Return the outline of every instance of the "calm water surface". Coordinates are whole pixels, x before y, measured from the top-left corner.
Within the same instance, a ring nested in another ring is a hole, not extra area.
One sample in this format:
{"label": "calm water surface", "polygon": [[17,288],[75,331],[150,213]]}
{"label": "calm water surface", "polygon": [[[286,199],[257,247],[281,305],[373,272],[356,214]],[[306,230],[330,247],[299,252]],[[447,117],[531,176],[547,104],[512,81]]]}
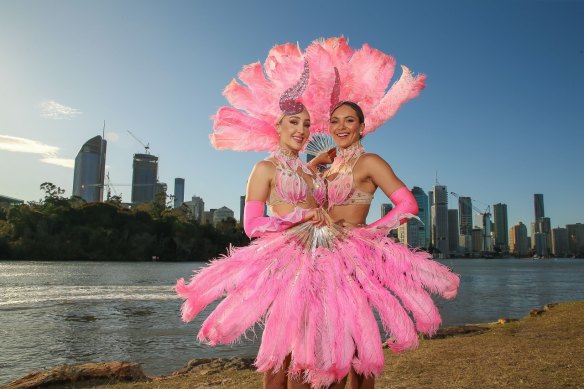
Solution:
{"label": "calm water surface", "polygon": [[[196,333],[211,306],[191,324],[183,324],[179,318],[180,300],[175,297],[173,286],[177,278],[188,276],[203,263],[35,262],[20,262],[0,261],[0,385],[33,371],[53,367],[59,364],[119,360],[128,360],[141,363],[147,374],[166,374],[183,366],[189,359],[205,357],[255,355],[259,343],[247,338],[234,346],[207,347],[196,342]],[[461,275],[461,285],[458,297],[452,301],[437,300],[443,316],[444,325],[452,325],[494,321],[503,316],[519,318],[525,316],[530,309],[552,302],[584,299],[584,260],[557,259],[553,260],[514,260],[455,259],[442,262]]]}

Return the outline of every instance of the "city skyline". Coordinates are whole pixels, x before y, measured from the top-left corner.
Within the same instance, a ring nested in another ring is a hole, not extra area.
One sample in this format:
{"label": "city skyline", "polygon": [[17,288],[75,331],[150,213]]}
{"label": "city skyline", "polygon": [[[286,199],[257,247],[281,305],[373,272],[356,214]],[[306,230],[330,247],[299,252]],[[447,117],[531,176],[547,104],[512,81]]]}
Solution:
{"label": "city skyline", "polygon": [[[460,196],[457,194],[444,189],[444,193],[441,196],[455,197],[458,201],[458,208],[449,208],[447,204],[446,209],[448,213],[447,219],[449,219],[448,224],[450,226],[451,224],[451,211],[456,211],[457,226],[458,232],[464,235],[465,227],[466,224],[471,228],[478,227],[482,228],[478,222],[472,223],[472,215],[480,215],[479,210],[475,207],[473,211],[472,197],[468,196]],[[143,186],[147,187],[152,193],[146,197],[154,199],[154,192],[157,191],[156,186],[161,184],[164,188],[163,190],[166,194],[166,183],[156,180],[158,165],[158,157],[147,154],[134,154],[133,157],[133,180],[135,180],[136,168],[136,163],[140,164],[144,158],[147,158],[149,163],[154,162],[155,167],[153,173],[147,173],[151,177],[146,181],[152,181],[154,184],[137,183],[130,185],[132,196],[135,196],[135,192],[145,191],[144,190]],[[553,226],[550,222],[550,217],[541,217],[541,215],[545,215],[544,206],[544,194],[540,193],[533,193],[534,209],[534,218],[531,222],[532,225],[537,226],[537,223],[542,221],[539,219],[545,219],[549,225],[547,228],[549,237],[548,240],[548,244],[551,244],[552,240],[551,235],[551,230]],[[168,195],[167,193],[168,201],[172,200],[171,208],[178,208],[183,202],[189,206],[192,201],[184,202],[184,189],[185,179],[176,177],[174,179],[174,192]],[[101,178],[101,183],[91,185],[93,190],[99,192],[104,201],[106,200],[105,195],[106,194],[105,189],[110,189],[110,184],[116,194],[119,189],[115,189],[115,185],[107,182],[104,183],[104,175],[102,169]],[[496,206],[504,206],[505,221],[500,230],[508,231],[507,225],[508,221],[507,212],[507,204],[500,203],[496,204],[484,204],[489,208],[485,208],[485,211],[492,209],[492,216],[496,217]],[[101,141],[102,137],[98,135],[86,142],[82,147],[78,155],[74,166],[77,168],[79,156],[84,152],[90,142],[96,142],[96,138],[105,145],[107,143],[106,140]],[[395,206],[391,203],[381,203],[380,214],[381,218]],[[238,221],[241,222],[243,212],[243,208],[242,208],[245,196],[240,196],[239,207],[239,217]],[[128,201],[122,197],[122,202],[139,204],[140,202],[144,202],[145,200],[141,198],[136,201],[132,200]],[[505,241],[504,245],[508,246],[509,235],[506,232],[504,240]],[[202,202],[201,198],[195,195],[192,195],[193,201],[196,200]],[[417,189],[423,191],[423,188],[416,186],[410,188],[413,192]],[[451,247],[460,243],[449,242],[447,244]],[[582,223],[579,221],[565,224],[564,229],[567,225],[572,224]],[[447,234],[450,239],[451,235],[450,231],[451,227],[447,227],[449,231]],[[462,211],[459,216],[461,209],[465,211],[466,216],[462,216]],[[436,184],[431,188],[442,187],[444,186]],[[195,213],[204,212],[204,209],[199,206],[200,210]],[[77,179],[75,178],[73,188],[74,191],[76,187],[75,181]],[[521,223],[525,222],[524,220],[520,220],[516,223]],[[432,190],[427,193],[433,194],[435,190]],[[536,232],[539,231],[538,227],[534,227]],[[103,157],[105,160],[105,150],[103,153]],[[96,201],[94,200],[84,199],[87,201]],[[466,213],[470,212],[471,218]],[[491,219],[491,224],[496,224]],[[74,168],[73,172],[74,176],[76,175]],[[225,206],[214,208],[224,208]],[[429,205],[429,209],[433,206]],[[495,232],[494,228],[491,232]],[[538,220],[538,214],[540,217]],[[557,227],[561,227],[559,224]],[[148,168],[147,170],[152,170]],[[176,193],[178,189],[178,194]]]}
{"label": "city skyline", "polygon": [[[209,117],[226,102],[220,92],[245,64],[263,60],[272,45],[295,41],[303,48],[319,37],[345,35],[354,48],[366,43],[395,56],[397,63],[429,77],[426,90],[400,110],[394,119],[363,140],[366,149],[385,158],[408,187],[418,186],[428,192],[437,180],[451,191],[485,204],[507,203],[509,227],[521,221],[529,228],[534,216],[533,194],[544,193],[546,214],[553,227],[584,222],[583,183],[575,178],[584,158],[580,152],[584,137],[580,128],[584,118],[580,102],[584,100],[584,49],[582,41],[584,5],[580,2],[557,1],[499,0],[469,3],[464,1],[391,3],[358,5],[342,1],[333,5],[298,2],[304,22],[295,24],[286,4],[272,4],[269,10],[262,3],[220,5],[177,2],[170,5],[146,1],[83,3],[69,1],[27,4],[15,1],[4,2],[0,22],[0,81],[4,91],[0,96],[0,165],[18,167],[18,174],[0,175],[0,194],[27,201],[41,199],[40,184],[48,180],[72,194],[73,161],[83,142],[101,133],[104,119],[108,152],[106,169],[112,182],[126,185],[132,183],[132,155],[143,152],[143,145],[127,133],[131,130],[159,159],[159,180],[171,185],[177,176],[185,179],[185,199],[197,194],[212,208],[227,207],[235,211],[253,164],[265,157],[265,153],[218,152],[211,148],[208,139],[212,124]],[[378,190],[367,222],[379,218],[380,204],[389,200]],[[129,186],[120,187],[125,202],[131,199]],[[339,23],[348,10],[356,23]],[[417,14],[416,22],[396,15]]]}

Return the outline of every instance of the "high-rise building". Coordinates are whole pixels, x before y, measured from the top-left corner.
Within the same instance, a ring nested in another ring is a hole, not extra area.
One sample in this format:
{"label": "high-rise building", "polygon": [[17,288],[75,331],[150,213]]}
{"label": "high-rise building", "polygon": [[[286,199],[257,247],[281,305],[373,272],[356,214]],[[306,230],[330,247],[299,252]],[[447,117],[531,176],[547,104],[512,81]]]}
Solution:
{"label": "high-rise building", "polygon": [[459,219],[457,223],[459,227],[459,246],[462,252],[467,253],[472,252],[472,233],[473,223],[472,219],[473,213],[472,202],[471,197],[462,196],[458,198],[458,211]]}
{"label": "high-rise building", "polygon": [[458,209],[448,209],[448,234],[449,250],[451,254],[459,252],[459,245],[458,247],[459,241],[459,218]]}
{"label": "high-rise building", "polygon": [[536,222],[541,218],[545,217],[544,207],[544,203],[543,194],[534,194],[534,202],[535,220]]}
{"label": "high-rise building", "polygon": [[[545,246],[547,249],[551,249],[552,240],[551,235],[551,223],[550,218],[546,217],[541,217],[535,221],[532,225],[532,231],[531,240],[532,248],[537,251],[536,247],[536,234],[540,233],[544,234],[545,238],[547,241]],[[538,237],[537,239],[542,239],[544,238]],[[547,256],[549,253],[544,254]]]}
{"label": "high-rise building", "polygon": [[381,217],[383,217],[393,209],[393,205],[388,203],[382,203],[381,206]]}
{"label": "high-rise building", "polygon": [[488,252],[493,252],[493,239],[492,232],[493,228],[491,218],[491,214],[488,212],[484,212],[482,213],[477,213],[475,217],[475,227],[481,228],[483,235],[483,251]]}
{"label": "high-rise building", "polygon": [[213,214],[213,224],[216,225],[220,222],[225,220],[229,218],[234,218],[234,214],[232,210],[225,206],[215,210]]}
{"label": "high-rise building", "polygon": [[167,192],[167,184],[163,182],[157,182],[155,186],[155,191],[154,195],[155,201],[159,202],[160,204],[165,206],[166,204]]}
{"label": "high-rise building", "polygon": [[584,255],[584,224],[577,223],[575,224],[571,224],[565,225],[568,233],[569,245],[569,254],[574,255],[580,256]]}
{"label": "high-rise building", "polygon": [[214,214],[217,209],[211,209],[208,211],[204,211],[203,216],[203,220],[201,224],[213,224],[213,222]]}
{"label": "high-rise building", "polygon": [[[246,197],[247,196],[244,195],[240,196],[240,215],[239,213],[240,218],[239,222],[242,226],[243,225],[245,213],[245,207]],[[264,204],[264,211],[263,216],[266,217],[268,216],[268,209],[267,204]]]}
{"label": "high-rise building", "polygon": [[14,206],[22,204],[24,204],[24,200],[13,198],[8,196],[0,195],[0,205],[3,205],[7,207],[10,206]]}
{"label": "high-rise building", "polygon": [[432,233],[432,227],[433,223],[432,214],[432,208],[434,204],[434,200],[433,191],[429,191],[428,194],[428,217],[429,223],[427,224],[426,233],[426,238],[429,246],[431,243],[433,246]]}
{"label": "high-rise building", "polygon": [[148,154],[134,154],[133,161],[132,192],[132,203],[135,204],[143,203],[153,201],[155,196],[156,186],[158,174],[158,157]]}
{"label": "high-rise building", "polygon": [[[426,238],[425,225],[419,220],[412,218],[405,223],[400,225],[397,230],[397,239],[401,242],[411,247],[422,248],[426,248]],[[413,187],[412,192],[417,203],[419,211],[417,216],[423,221],[427,216],[427,196],[422,189],[418,187]],[[389,204],[382,204],[382,214],[386,211],[383,206]]]}
{"label": "high-rise building", "polygon": [[476,254],[480,254],[484,251],[484,247],[483,230],[477,227],[472,229],[472,252]]}
{"label": "high-rise building", "polygon": [[569,246],[568,231],[566,228],[561,228],[560,227],[552,229],[552,254],[558,257],[564,257],[568,255],[569,250]]}
{"label": "high-rise building", "polygon": [[242,226],[243,225],[244,217],[244,213],[246,196],[245,195],[241,195],[243,196],[240,196],[240,217],[239,222]]}
{"label": "high-rise building", "polygon": [[430,222],[429,223],[430,214],[430,210],[428,207],[428,196],[421,187],[414,186],[411,191],[418,205],[418,217],[420,218],[421,222],[415,219],[412,219],[407,223],[418,228],[417,241],[413,247],[427,248],[429,244]]}
{"label": "high-rise building", "polygon": [[204,202],[202,198],[197,196],[192,196],[192,200],[183,203],[189,208],[193,220],[197,221],[202,224],[205,224],[205,219]]}
{"label": "high-rise building", "polygon": [[507,205],[505,204],[499,203],[494,205],[494,227],[493,231],[495,248],[496,248],[501,252],[509,252],[509,248],[508,229],[509,231],[508,222]]}
{"label": "high-rise building", "polygon": [[397,238],[400,242],[405,244],[411,247],[422,248],[425,246],[420,245],[420,241],[425,241],[425,236],[420,237],[420,232],[425,232],[420,230],[418,224],[420,224],[419,220],[414,219],[410,219],[409,221],[400,225],[397,229]]}
{"label": "high-rise building", "polygon": [[471,197],[466,197],[462,196],[458,198],[459,221],[460,231],[460,235],[471,235],[473,226],[472,217],[473,210]]}
{"label": "high-rise building", "polygon": [[173,203],[174,208],[178,208],[181,207],[184,202],[185,178],[175,178],[174,189],[174,205]]}
{"label": "high-rise building", "polygon": [[442,185],[435,185],[433,188],[433,196],[432,217],[432,242],[435,249],[445,257],[449,257],[448,226],[448,196],[447,187]]}
{"label": "high-rise building", "polygon": [[535,245],[534,249],[535,251],[535,255],[542,257],[547,257],[549,254],[548,243],[546,233],[536,232],[533,239],[534,239]]}
{"label": "high-rise building", "polygon": [[539,231],[545,234],[546,234],[546,238],[548,243],[548,248],[551,248],[551,241],[552,243],[551,234],[551,221],[549,217],[541,217],[538,222],[540,226]]}
{"label": "high-rise building", "polygon": [[95,136],[89,140],[82,146],[75,159],[74,176],[73,189],[72,191],[73,195],[81,197],[88,202],[99,202],[103,201],[103,193],[105,169],[107,141],[100,136]]}
{"label": "high-rise building", "polygon": [[[383,217],[393,209],[393,205],[388,203],[382,203],[381,206],[381,217]],[[389,232],[388,236],[393,237],[399,239],[398,236],[398,231],[395,229],[390,231]]]}
{"label": "high-rise building", "polygon": [[529,250],[529,243],[527,233],[527,229],[525,225],[521,222],[518,224],[513,226],[510,230],[510,252],[517,256],[523,257],[527,255]]}

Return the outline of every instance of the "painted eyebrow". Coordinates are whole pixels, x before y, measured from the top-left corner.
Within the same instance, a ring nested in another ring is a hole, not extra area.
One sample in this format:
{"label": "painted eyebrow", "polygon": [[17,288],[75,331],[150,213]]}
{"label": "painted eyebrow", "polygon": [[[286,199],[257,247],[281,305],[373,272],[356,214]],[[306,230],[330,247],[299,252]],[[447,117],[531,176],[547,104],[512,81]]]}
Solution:
{"label": "painted eyebrow", "polygon": [[[348,115],[343,118],[351,118],[355,119],[355,116],[351,115]],[[331,119],[339,119],[339,116],[332,116]]]}

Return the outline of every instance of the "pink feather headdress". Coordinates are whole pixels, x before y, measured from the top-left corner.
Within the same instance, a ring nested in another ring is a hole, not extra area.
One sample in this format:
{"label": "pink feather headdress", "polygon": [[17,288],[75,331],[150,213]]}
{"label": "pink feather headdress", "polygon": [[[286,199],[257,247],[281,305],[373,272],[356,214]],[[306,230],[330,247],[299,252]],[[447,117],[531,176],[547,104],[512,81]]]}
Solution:
{"label": "pink feather headdress", "polygon": [[[364,136],[372,132],[392,118],[403,104],[417,96],[425,86],[426,75],[415,75],[405,66],[401,66],[402,73],[399,79],[388,88],[395,71],[396,62],[393,57],[365,44],[361,48],[356,50],[350,47],[344,37],[333,37],[333,38],[315,40],[306,50],[305,56],[311,69],[311,81],[308,87],[311,99],[306,99],[305,103],[311,115],[311,133],[328,133],[331,109],[339,102],[352,101],[361,107],[365,116]],[[316,95],[320,101],[313,100]]]}
{"label": "pink feather headdress", "polygon": [[304,108],[301,97],[305,91],[309,80],[309,66],[298,46],[289,43],[271,48],[263,66],[258,62],[245,66],[238,75],[239,79],[246,85],[241,84],[235,79],[226,87],[223,93],[232,107],[221,107],[213,117],[214,123],[213,132],[210,136],[211,144],[217,149],[227,149],[241,151],[270,151],[277,148],[279,140],[276,130],[276,123],[282,114],[295,114],[301,112]]}
{"label": "pink feather headdress", "polygon": [[344,37],[315,40],[304,52],[296,45],[289,43],[272,47],[263,65],[258,62],[245,66],[238,75],[240,82],[234,79],[223,92],[231,107],[221,107],[213,117],[214,123],[213,132],[210,136],[212,145],[217,149],[226,149],[242,151],[270,151],[276,149],[279,141],[276,130],[276,120],[289,109],[296,110],[302,105],[306,107],[311,117],[311,133],[328,133],[332,100],[356,102],[363,110],[365,115],[364,135],[372,132],[395,115],[401,105],[418,95],[425,85],[425,75],[414,76],[408,68],[403,65],[401,77],[387,89],[393,76],[396,64],[394,58],[365,44],[357,51],[350,47]]}

